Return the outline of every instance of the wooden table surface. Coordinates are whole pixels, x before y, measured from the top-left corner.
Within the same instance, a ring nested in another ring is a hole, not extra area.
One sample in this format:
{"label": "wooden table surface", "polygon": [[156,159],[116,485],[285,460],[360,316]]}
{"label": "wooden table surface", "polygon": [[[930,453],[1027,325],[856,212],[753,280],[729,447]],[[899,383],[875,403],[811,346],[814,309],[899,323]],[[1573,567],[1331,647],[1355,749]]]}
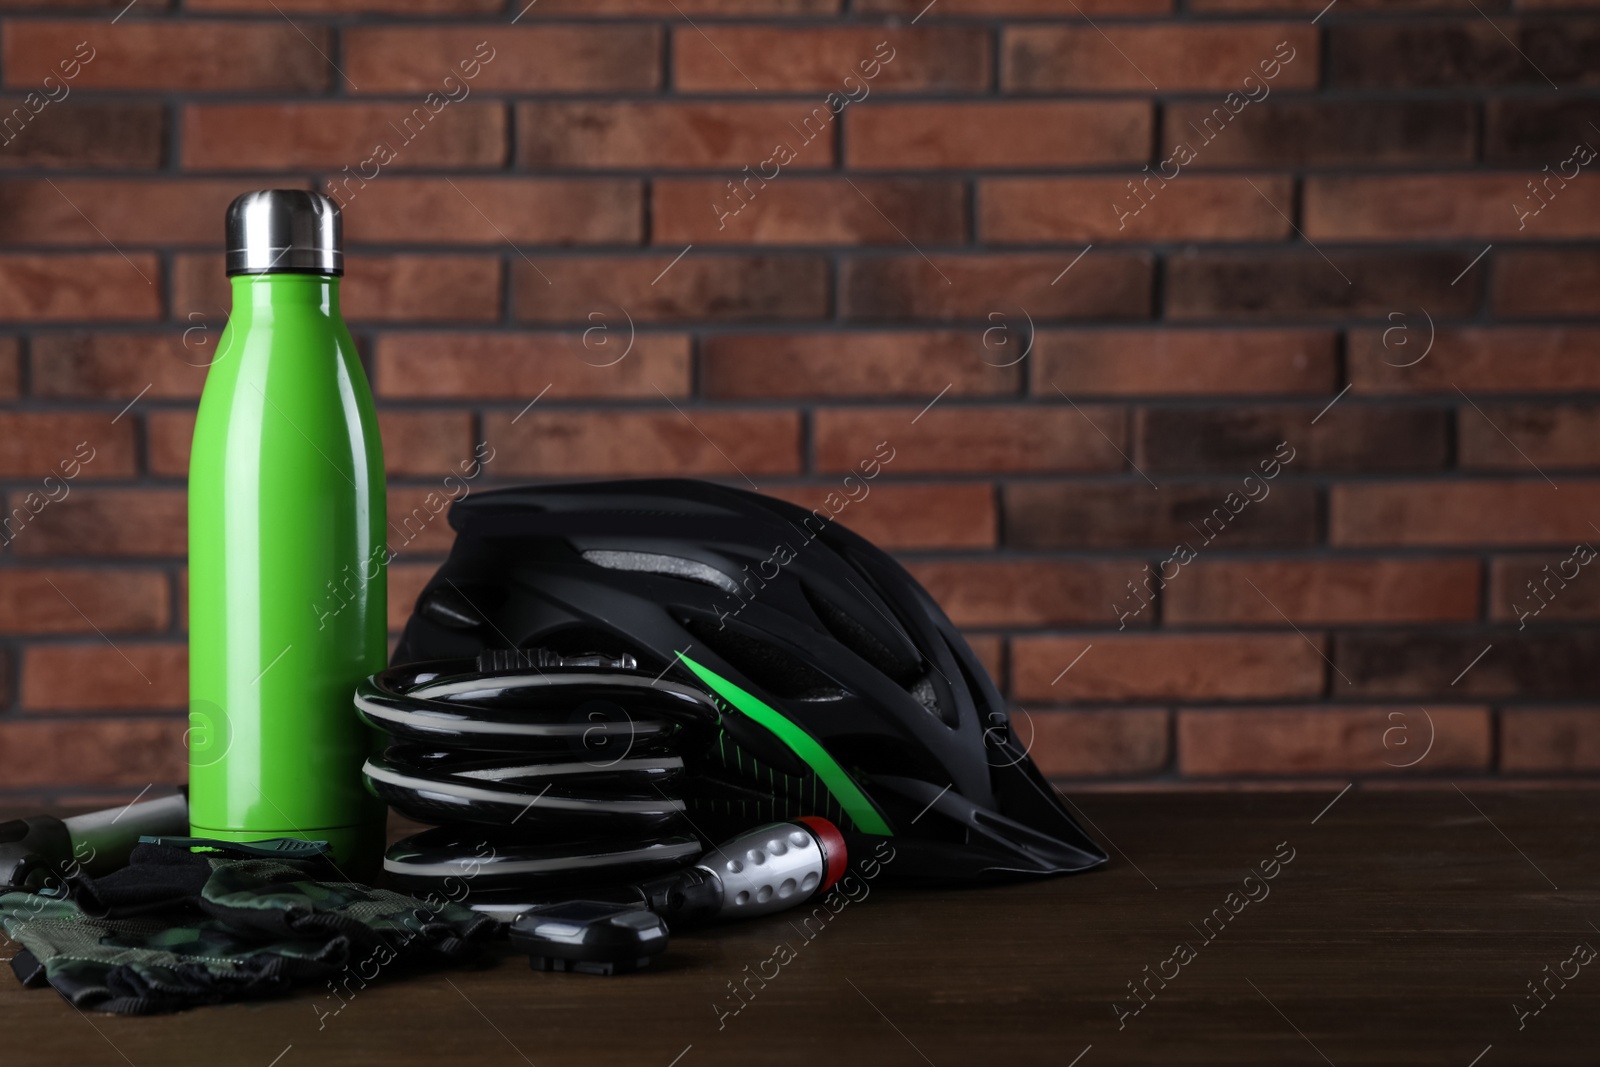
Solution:
{"label": "wooden table surface", "polygon": [[[421,1064],[498,1065],[629,1064],[688,1067],[716,1064],[993,1064],[1436,1064],[1463,1066],[1600,1063],[1600,963],[1576,963],[1600,944],[1600,791],[1497,792],[1470,787],[1429,792],[1088,794],[1075,799],[1114,854],[1109,868],[1089,875],[972,891],[897,891],[873,882],[808,941],[782,916],[680,937],[652,970],[616,978],[531,972],[522,958],[499,954],[482,967],[378,982],[341,1005],[323,988],[278,1000],[141,1019],[80,1013],[50,990],[22,990],[8,974],[0,977],[0,1063],[7,1067],[183,1064],[264,1066]],[[729,984],[764,969],[736,1015]],[[781,942],[793,958],[769,963]],[[1526,982],[1545,981],[1537,1001]]]}

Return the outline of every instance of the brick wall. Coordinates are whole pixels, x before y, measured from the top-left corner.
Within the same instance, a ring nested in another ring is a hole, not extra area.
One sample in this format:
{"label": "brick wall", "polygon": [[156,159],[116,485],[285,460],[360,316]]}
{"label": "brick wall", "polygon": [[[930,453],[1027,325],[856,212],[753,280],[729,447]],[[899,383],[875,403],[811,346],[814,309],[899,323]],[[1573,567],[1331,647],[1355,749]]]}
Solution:
{"label": "brick wall", "polygon": [[[243,189],[327,187],[346,203],[346,307],[380,401],[394,512],[411,512],[482,439],[497,449],[485,482],[668,473],[726,479],[815,505],[884,440],[896,457],[841,519],[899,553],[964,628],[1026,716],[1019,725],[1047,772],[1083,784],[1579,777],[1600,770],[1600,583],[1580,542],[1600,543],[1600,177],[1592,174],[1600,133],[1600,11],[1553,0],[936,0],[414,0],[0,0],[0,375],[0,481],[7,512],[30,511],[0,557],[0,796],[119,797],[183,775],[184,481],[194,406],[229,301],[219,256],[223,207]],[[449,542],[441,520],[404,543],[391,575],[394,626]]]}

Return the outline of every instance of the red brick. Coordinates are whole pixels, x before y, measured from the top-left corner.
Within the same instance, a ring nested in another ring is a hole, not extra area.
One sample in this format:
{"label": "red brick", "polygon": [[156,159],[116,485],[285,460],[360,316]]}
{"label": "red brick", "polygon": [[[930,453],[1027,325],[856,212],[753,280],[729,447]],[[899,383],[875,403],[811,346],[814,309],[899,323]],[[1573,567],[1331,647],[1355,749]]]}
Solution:
{"label": "red brick", "polygon": [[1600,316],[1600,252],[1580,249],[1535,249],[1510,250],[1492,255],[1494,262],[1492,302],[1495,313],[1501,317],[1522,316]]}
{"label": "red brick", "polygon": [[1541,469],[1578,468],[1600,466],[1600,408],[1593,404],[1503,404],[1483,403],[1475,407],[1463,404],[1457,414],[1459,463],[1462,467],[1528,471],[1530,463]]}
{"label": "red brick", "polygon": [[1600,343],[1600,329],[1558,328],[1435,329],[1432,334],[1425,317],[1414,308],[1409,315],[1393,320],[1385,330],[1351,330],[1348,341],[1348,373],[1356,393],[1389,394],[1412,392],[1441,392],[1459,400],[1458,388],[1475,397],[1481,393],[1550,391],[1563,392],[1600,388],[1600,365],[1592,358]]}
{"label": "red brick", "polygon": [[1560,19],[1491,21],[1486,17],[1448,20],[1343,22],[1331,25],[1327,34],[1327,84],[1339,88],[1484,88],[1514,86],[1593,85],[1600,75],[1588,58],[1600,33],[1600,20],[1570,16]]}
{"label": "red brick", "polygon": [[812,418],[817,470],[848,472],[873,455],[879,442],[887,442],[894,450],[893,464],[884,464],[896,474],[936,472],[1067,471],[1113,471],[1125,469],[1126,413],[1119,408],[1029,405],[1024,407],[958,406],[947,404],[923,410],[919,405],[892,408],[860,407],[818,410]]}
{"label": "red brick", "polygon": [[755,177],[746,182],[721,178],[656,180],[652,192],[653,242],[660,245],[713,244],[851,245],[960,244],[966,239],[966,191],[960,182],[913,179],[834,179],[784,178],[768,184]]}
{"label": "red brick", "polygon": [[0,226],[7,244],[83,246],[101,244],[176,245],[197,244],[221,248],[225,210],[241,188],[239,181],[181,180],[85,180],[64,178],[49,180],[13,180],[0,182]]}
{"label": "red brick", "polygon": [[985,90],[989,85],[991,40],[988,30],[965,26],[885,27],[832,26],[818,29],[768,26],[693,27],[679,23],[673,33],[675,87],[682,92],[775,92],[836,93],[851,106],[877,92],[926,91],[942,93]]}
{"label": "red brick", "polygon": [[355,26],[343,32],[344,69],[359,93],[437,93],[456,102],[475,92],[649,92],[661,87],[661,30],[653,26],[536,26],[525,22],[515,26],[502,25],[459,27],[411,26]]}
{"label": "red brick", "polygon": [[1443,469],[1449,460],[1449,413],[1438,408],[1346,403],[1321,411],[1325,404],[1286,406],[1152,407],[1141,410],[1135,430],[1137,446],[1133,460],[1148,472],[1254,471],[1281,449],[1287,457],[1283,465],[1299,472],[1332,470],[1365,473],[1385,471]]}
{"label": "red brick", "polygon": [[518,333],[398,333],[382,335],[377,343],[375,384],[380,397],[410,399],[479,398],[500,400],[533,399],[549,387],[548,399],[593,398],[658,398],[663,393],[674,398],[688,395],[690,384],[690,354],[687,336],[647,334],[634,337],[630,350],[625,321],[606,325],[597,320],[586,346],[583,334],[558,335]]}
{"label": "red brick", "polygon": [[1563,95],[1554,100],[1532,97],[1490,98],[1484,102],[1484,162],[1490,164],[1527,166],[1530,177],[1544,177],[1538,171],[1548,165],[1555,174],[1570,167],[1566,177],[1570,181],[1579,174],[1576,158],[1564,167],[1558,164],[1573,157],[1575,146],[1592,138],[1587,125],[1590,113],[1581,98],[1568,99]]}
{"label": "red brick", "polygon": [[1302,228],[1309,240],[1386,241],[1438,238],[1540,239],[1600,236],[1600,185],[1571,181],[1564,189],[1552,184],[1553,198],[1547,205],[1527,188],[1530,177],[1523,175],[1437,175],[1306,179]]}
{"label": "red brick", "polygon": [[422,322],[455,321],[484,322],[500,318],[501,267],[499,261],[485,257],[398,255],[349,257],[340,295],[345,316],[349,321]]}
{"label": "red brick", "polygon": [[1336,485],[1330,495],[1329,540],[1337,545],[1506,546],[1573,543],[1595,537],[1591,523],[1600,512],[1600,482],[1562,478],[1559,491],[1530,471],[1529,479],[1458,482],[1410,482]]}
{"label": "red brick", "polygon": [[20,394],[20,346],[17,338],[0,338],[0,400],[13,400]]}
{"label": "red brick", "polygon": [[[190,253],[173,256],[172,275],[174,318],[185,325],[179,339],[184,358],[194,363],[207,365],[216,358],[217,347],[231,311],[232,291],[221,254]],[[352,258],[346,255],[347,268]]]}
{"label": "red brick", "polygon": [[[11,550],[23,556],[128,557],[178,557],[186,551],[187,514],[186,495],[182,489],[106,489],[80,488],[74,483],[67,495],[42,507],[18,529],[15,523],[7,528],[15,532]],[[5,495],[6,515],[14,519],[26,493],[13,490]]]}
{"label": "red brick", "polygon": [[192,347],[186,347],[181,332],[156,334],[106,333],[54,333],[38,335],[31,340],[31,390],[37,397],[129,400],[143,391],[146,399],[198,398],[205,379],[207,366],[213,357],[216,330],[210,331],[210,347],[200,344],[202,333],[191,334]]}
{"label": "red brick", "polygon": [[[1354,166],[1364,168],[1401,165],[1470,163],[1476,158],[1478,110],[1475,101],[1387,101],[1379,108],[1364,100],[1342,102],[1273,98],[1252,103],[1218,130],[1217,102],[1174,103],[1164,107],[1158,155],[1168,161],[1180,143],[1189,145],[1195,156],[1183,169],[1260,166]],[[1169,171],[1176,161],[1161,168]],[[1213,126],[1204,126],[1209,116]]]}
{"label": "red brick", "polygon": [[42,412],[0,412],[0,477],[33,482],[51,476],[52,484],[40,486],[38,491],[59,497],[66,482],[95,481],[132,475],[135,470],[133,420],[113,422],[116,413]]}
{"label": "red brick", "polygon": [[987,484],[900,484],[881,482],[872,485],[868,498],[836,508],[829,499],[844,499],[840,482],[835,479],[815,486],[775,486],[764,489],[769,494],[809,509],[824,509],[824,514],[835,514],[835,520],[881,547],[892,550],[990,548],[996,544],[998,524],[993,487]]}
{"label": "red brick", "polygon": [[893,169],[1054,168],[1146,163],[1152,130],[1151,109],[1147,103],[1127,101],[1022,102],[860,105],[845,112],[849,131],[848,165],[856,169]]}
{"label": "red brick", "polygon": [[8,788],[53,787],[69,782],[85,785],[122,786],[138,789],[150,783],[179,783],[186,777],[187,757],[183,742],[186,721],[179,716],[160,718],[55,721],[13,721],[0,724],[0,758],[6,762]]}
{"label": "red brick", "polygon": [[1509,709],[1501,711],[1500,730],[1501,771],[1509,772],[1593,773],[1600,770],[1600,710],[1593,708],[1558,708],[1554,709]]}
{"label": "red brick", "polygon": [[[441,484],[426,487],[390,486],[387,490],[387,543],[390,550],[403,557],[436,556],[449,552],[454,540],[454,533],[448,525],[447,516],[451,501],[450,488]],[[499,465],[499,451],[488,454],[490,467]]]}
{"label": "red brick", "polygon": [[1030,558],[1023,560],[975,559],[909,562],[906,567],[959,627],[1039,627],[1082,624],[1102,624],[1115,617],[1108,605],[1127,596],[1125,585],[1139,573],[1132,562],[1065,562]]}
{"label": "red brick", "polygon": [[43,322],[68,322],[155,319],[161,314],[160,268],[156,256],[136,253],[125,257],[114,251],[49,255],[15,254],[0,256],[0,320]]}
{"label": "red brick", "polygon": [[494,464],[497,475],[584,476],[659,475],[717,477],[745,485],[744,477],[800,471],[800,422],[797,413],[774,411],[746,412],[694,410],[586,412],[552,410],[514,423],[511,413],[492,413],[485,417],[485,433],[500,455]]}
{"label": "red brick", "polygon": [[540,258],[513,261],[516,317],[522,322],[606,325],[621,332],[630,320],[635,323],[707,319],[730,321],[821,318],[828,310],[828,262],[820,255],[768,255],[726,256],[689,253],[676,262],[674,253],[642,257]]}
{"label": "red brick", "polygon": [[[1509,0],[1341,0],[1347,10],[1358,11],[1430,10],[1443,9],[1471,12],[1473,4],[1485,11],[1503,10],[1509,6]],[[1316,0],[1192,0],[1190,10],[1207,14],[1242,12],[1294,12],[1315,15],[1326,6],[1326,0],[1320,3]]]}
{"label": "red brick", "polygon": [[1356,317],[1381,318],[1398,309],[1425,307],[1435,317],[1469,314],[1478,306],[1480,282],[1477,273],[1470,273],[1457,285],[1450,284],[1471,264],[1473,252],[1335,249],[1330,251],[1189,252],[1169,258],[1167,265],[1167,316],[1178,321],[1221,318]]}
{"label": "red brick", "polygon": [[1032,25],[1008,28],[1004,41],[1003,88],[1012,92],[1107,91],[1233,91],[1243,100],[1244,92],[1315,87],[1318,82],[1318,31],[1310,25],[1236,22],[1225,25],[1188,24],[1153,26]]}
{"label": "red brick", "polygon": [[1525,632],[1498,630],[1491,645],[1484,633],[1456,629],[1430,631],[1345,631],[1334,634],[1332,656],[1340,675],[1336,688],[1362,698],[1407,698],[1421,701],[1462,699],[1589,700],[1600,695],[1592,665],[1600,654],[1600,635],[1592,628],[1532,628]]}
{"label": "red brick", "polygon": [[847,318],[866,321],[916,319],[984,321],[992,351],[999,352],[999,341],[1024,345],[1031,331],[1027,322],[1061,318],[1144,318],[1150,314],[1153,266],[1151,257],[1142,253],[1091,253],[1071,269],[1073,284],[1051,284],[1072,263],[1072,256],[1043,254],[892,256],[847,259],[841,282],[843,313]]}
{"label": "red brick", "polygon": [[[353,254],[346,256],[346,271],[340,286],[341,311],[348,322],[491,322],[500,319],[501,261],[489,255]],[[200,313],[193,326],[218,324],[222,310],[231,306],[231,292],[220,255],[195,255],[178,255],[174,267],[174,307],[184,316]],[[200,351],[194,357],[197,362],[207,358],[201,332],[190,337]]]}
{"label": "red brick", "polygon": [[1047,777],[1096,778],[1155,774],[1166,768],[1170,760],[1169,739],[1171,718],[1165,709],[1116,709],[1038,711],[1021,708],[1011,715],[1011,731]]}
{"label": "red brick", "polygon": [[1236,330],[1100,330],[1040,331],[1031,364],[1034,393],[1048,393],[1054,384],[1070,396],[1147,396],[1265,395],[1299,393],[1326,393],[1330,398],[1338,391],[1334,333],[1325,330]]}
{"label": "red brick", "polygon": [[786,143],[795,156],[782,171],[831,167],[834,163],[831,111],[818,104],[826,123],[819,118],[808,133],[797,130],[810,112],[808,100],[784,103],[589,102],[520,104],[517,109],[518,161],[525,168],[642,169],[760,169],[762,162],[774,159],[774,147]]}
{"label": "red brick", "polygon": [[730,334],[707,337],[702,343],[701,391],[712,398],[823,397],[933,397],[948,387],[951,396],[1015,394],[1019,389],[1021,364],[1012,355],[985,349],[983,336],[976,332],[932,331],[792,334]]}
{"label": "red brick", "polygon": [[[258,169],[345,168],[357,173],[378,167],[380,176],[390,170],[426,167],[499,168],[507,161],[506,109],[498,103],[467,102],[452,104],[435,116],[419,102],[409,100],[382,104],[330,103],[284,104],[197,104],[184,107],[182,121],[182,161],[185,169],[234,171]],[[379,145],[388,145],[390,153],[374,153]],[[409,141],[402,124],[411,119]],[[382,156],[392,153],[386,164]]]}
{"label": "red brick", "polygon": [[1208,776],[1341,774],[1426,773],[1488,769],[1492,742],[1490,710],[1478,707],[1421,709],[1415,706],[1353,708],[1316,707],[1180,710],[1177,727],[1179,765],[1183,774]]}
{"label": "red brick", "polygon": [[973,653],[979,660],[985,671],[998,686],[1002,682],[1004,669],[1004,642],[1000,635],[967,633],[963,635]]}
{"label": "red brick", "polygon": [[1251,624],[1282,625],[1285,616],[1295,624],[1316,626],[1361,623],[1400,623],[1468,621],[1478,618],[1481,568],[1475,560],[1200,560],[1182,566],[1162,589],[1164,621],[1176,624]]}
{"label": "red brick", "polygon": [[1227,495],[1242,491],[1242,480],[1193,484],[1164,484],[1159,491],[1136,477],[1117,483],[1025,482],[1006,486],[1004,509],[1007,546],[1022,549],[1156,549],[1169,558],[1181,542],[1197,552],[1206,550],[1208,538],[1219,548],[1303,547],[1319,542],[1319,490],[1302,483],[1278,482],[1262,500],[1262,506],[1249,505],[1224,525],[1217,511],[1228,516]]}
{"label": "red brick", "polygon": [[643,238],[643,195],[639,182],[607,179],[557,180],[518,178],[431,179],[382,176],[377,180],[365,183],[353,173],[328,184],[326,191],[343,206],[344,230],[347,243],[389,243],[490,244],[504,248],[507,242],[532,244],[639,243]]}
{"label": "red brick", "polygon": [[156,170],[164,164],[167,123],[164,109],[160,104],[83,102],[68,98],[48,105],[36,114],[23,105],[24,96],[0,99],[0,133],[11,139],[0,145],[0,167],[62,167],[91,169]]}
{"label": "red brick", "polygon": [[[991,15],[1058,16],[1063,13],[1059,0],[942,0],[928,17],[966,15],[986,16]],[[1078,9],[1072,14],[1126,16],[1165,14],[1172,9],[1172,0],[1075,0]],[[923,0],[857,0],[853,9],[859,13],[918,15],[927,6]]]}
{"label": "red brick", "polygon": [[[107,9],[114,12],[124,6],[113,0],[56,0],[48,3],[44,0],[0,0],[0,10],[14,10],[27,11],[47,8],[66,9]],[[170,9],[173,0],[153,0],[149,5],[150,10],[166,11]]]}
{"label": "red brick", "polygon": [[109,647],[107,642],[97,638],[90,642],[68,645],[31,645],[23,653],[19,705],[26,710],[136,710],[186,707],[187,703],[188,661],[187,645],[134,643],[126,640]]}
{"label": "red brick", "polygon": [[439,567],[436,562],[416,563],[401,563],[398,559],[387,566],[387,624],[390,632],[397,632],[403,629],[410,616],[423,589]]}
{"label": "red brick", "polygon": [[120,568],[75,569],[18,567],[0,569],[0,632],[12,634],[115,634],[166,630],[170,623],[170,596],[167,578],[161,571]]}
{"label": "red brick", "polygon": [[193,411],[174,411],[163,410],[153,412],[146,417],[148,428],[147,460],[150,472],[158,476],[182,478],[187,476],[191,453],[195,415]]}
{"label": "red brick", "polygon": [[1518,623],[1519,632],[1531,624],[1600,618],[1600,578],[1595,577],[1596,568],[1585,562],[1580,547],[1591,547],[1595,538],[1581,538],[1579,543],[1529,556],[1522,555],[1496,558],[1491,563],[1489,604],[1491,617],[1496,620]]}
{"label": "red brick", "polygon": [[1277,240],[1290,236],[1290,223],[1272,204],[1290,202],[1293,184],[1289,178],[1261,178],[1256,183],[1260,192],[1238,178],[1188,177],[1163,189],[1159,177],[1144,186],[1137,180],[1118,178],[1023,178],[989,179],[979,183],[978,227],[983,239],[992,243],[1147,241]]}
{"label": "red brick", "polygon": [[697,15],[715,18],[720,17],[746,15],[764,17],[801,16],[837,14],[840,9],[840,0],[543,0],[527,12],[527,17],[579,16],[584,17],[613,16],[655,16],[669,19]]}
{"label": "red brick", "polygon": [[195,12],[258,12],[262,13],[293,12],[312,14],[371,12],[420,16],[438,16],[504,13],[503,0],[186,0],[185,10]]}
{"label": "red brick", "polygon": [[1144,635],[1020,636],[1012,640],[1013,696],[1020,700],[1091,701],[1274,699],[1320,696],[1325,668],[1319,635],[1280,634]]}
{"label": "red brick", "polygon": [[393,477],[455,474],[462,462],[473,458],[473,417],[468,411],[404,411],[386,410],[379,413],[379,423],[383,441],[386,472]]}
{"label": "red brick", "polygon": [[334,72],[326,56],[331,50],[329,31],[314,25],[298,27],[281,20],[250,22],[180,22],[169,20],[130,19],[119,23],[117,32],[87,33],[83,21],[11,21],[4,28],[3,62],[7,86],[32,88],[49,76],[59,79],[76,71],[69,83],[74,90],[107,89],[237,91],[323,91]]}

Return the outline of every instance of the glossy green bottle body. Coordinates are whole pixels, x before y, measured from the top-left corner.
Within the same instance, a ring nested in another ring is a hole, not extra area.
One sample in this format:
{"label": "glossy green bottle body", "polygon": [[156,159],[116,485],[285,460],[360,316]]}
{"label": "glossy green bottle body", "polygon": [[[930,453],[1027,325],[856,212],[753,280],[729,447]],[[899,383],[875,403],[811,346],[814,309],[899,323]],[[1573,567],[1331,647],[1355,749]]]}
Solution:
{"label": "glossy green bottle body", "polygon": [[382,848],[383,807],[363,789],[360,770],[372,737],[354,713],[351,694],[360,679],[384,667],[386,658],[386,521],[382,449],[371,392],[339,308],[337,277],[287,273],[233,277],[233,311],[208,372],[196,423],[189,480],[190,814],[193,835],[237,841],[282,836],[329,840],[340,864],[368,865]]}

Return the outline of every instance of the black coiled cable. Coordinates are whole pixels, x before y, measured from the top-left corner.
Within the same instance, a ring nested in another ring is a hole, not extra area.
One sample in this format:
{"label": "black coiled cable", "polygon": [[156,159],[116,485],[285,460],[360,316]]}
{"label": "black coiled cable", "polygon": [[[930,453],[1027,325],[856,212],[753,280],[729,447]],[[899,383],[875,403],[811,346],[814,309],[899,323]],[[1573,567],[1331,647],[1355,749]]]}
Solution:
{"label": "black coiled cable", "polygon": [[498,649],[471,660],[402,666],[376,674],[358,686],[354,701],[361,718],[387,735],[388,746],[363,767],[367,788],[404,816],[436,827],[395,844],[385,857],[386,873],[412,889],[465,893],[481,899],[504,893],[551,893],[575,886],[642,877],[689,863],[711,843],[695,831],[683,792],[687,767],[712,748],[720,715],[715,700],[700,689],[640,672],[632,657],[561,657],[543,650],[506,652]]}

